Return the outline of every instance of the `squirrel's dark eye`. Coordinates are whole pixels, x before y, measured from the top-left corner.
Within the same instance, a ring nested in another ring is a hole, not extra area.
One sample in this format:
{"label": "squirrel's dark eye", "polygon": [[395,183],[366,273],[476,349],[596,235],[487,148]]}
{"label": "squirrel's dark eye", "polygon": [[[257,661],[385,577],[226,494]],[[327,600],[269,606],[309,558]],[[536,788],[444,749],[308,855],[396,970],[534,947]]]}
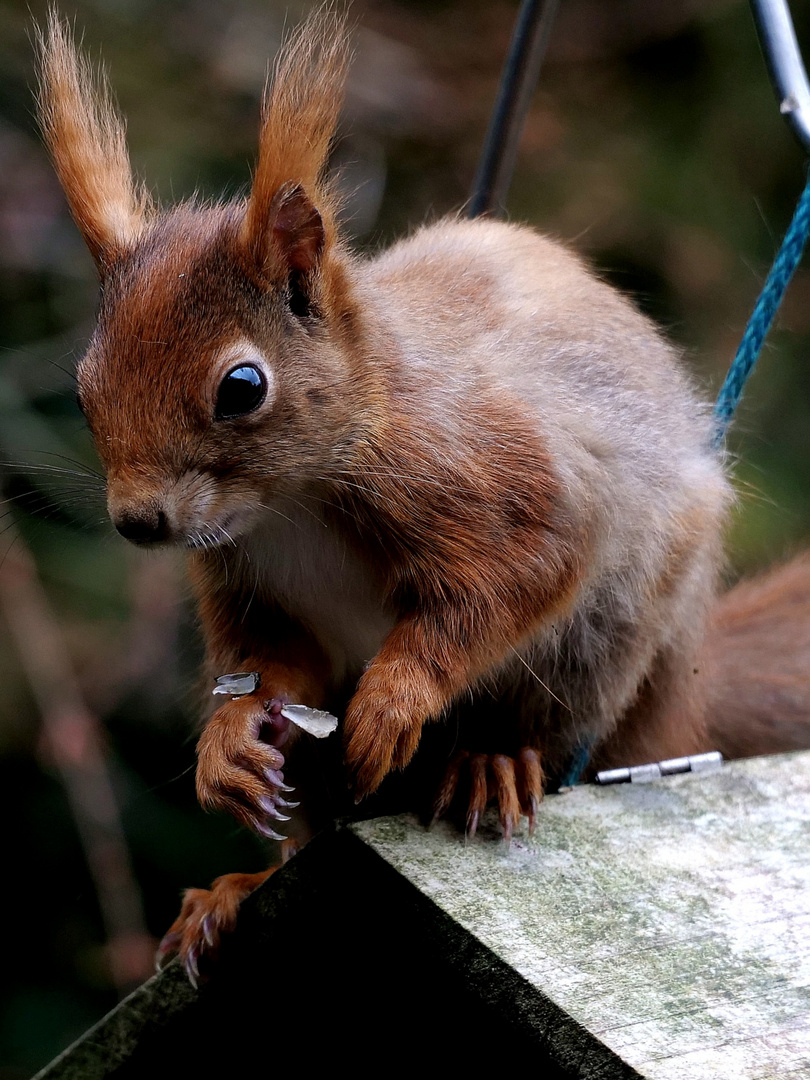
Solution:
{"label": "squirrel's dark eye", "polygon": [[215,420],[238,417],[253,411],[264,401],[267,390],[266,379],[261,370],[252,365],[243,365],[232,370],[224,377],[219,387],[215,409]]}

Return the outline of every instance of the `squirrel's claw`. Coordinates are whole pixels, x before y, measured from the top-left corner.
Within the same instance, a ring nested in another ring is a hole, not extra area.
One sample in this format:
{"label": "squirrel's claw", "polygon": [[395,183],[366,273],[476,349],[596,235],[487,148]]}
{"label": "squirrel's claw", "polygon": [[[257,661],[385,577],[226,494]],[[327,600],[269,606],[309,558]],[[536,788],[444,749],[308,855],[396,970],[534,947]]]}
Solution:
{"label": "squirrel's claw", "polygon": [[498,805],[499,818],[505,842],[509,846],[514,830],[523,814],[529,818],[529,830],[533,830],[538,806],[543,796],[543,775],[538,752],[531,747],[521,749],[516,759],[503,755],[470,754],[465,751],[456,755],[448,765],[433,806],[433,821],[448,814],[454,802],[466,803],[465,830],[468,837],[475,836],[482,815],[489,801]]}
{"label": "squirrel's claw", "polygon": [[488,797],[487,756],[482,754],[476,754],[469,757],[470,791],[466,822],[466,834],[471,837],[475,835],[481,817],[486,807]]}
{"label": "squirrel's claw", "polygon": [[170,929],[164,936],[158,947],[155,958],[155,967],[157,972],[161,972],[178,951],[181,941],[181,933]]}
{"label": "squirrel's claw", "polygon": [[543,796],[544,776],[538,751],[530,747],[524,747],[519,752],[516,762],[516,767],[518,794],[523,812],[528,816],[530,834],[534,832],[537,811]]}
{"label": "squirrel's claw", "polygon": [[207,945],[214,948],[216,942],[215,933],[215,925],[213,917],[210,912],[202,918],[201,928],[203,936]]}
{"label": "squirrel's claw", "polygon": [[450,808],[456,793],[461,778],[462,770],[466,765],[469,755],[467,751],[460,751],[449,763],[434,801],[431,825],[439,818],[444,816]]}
{"label": "squirrel's claw", "polygon": [[282,800],[268,796],[260,798],[260,806],[268,817],[280,821],[287,821],[291,820],[290,815],[283,814],[279,809],[279,805],[288,805]]}
{"label": "squirrel's claw", "polygon": [[202,947],[202,942],[196,942],[188,949],[183,962],[184,969],[193,987],[197,990],[199,983],[200,976],[199,967],[199,957]]}
{"label": "squirrel's claw", "polygon": [[[269,783],[278,790],[287,793],[293,792],[295,788],[285,784],[283,774],[276,768],[269,768],[264,770],[264,774]],[[299,805],[297,804],[285,804],[288,805]],[[283,765],[283,757],[282,762]]]}
{"label": "squirrel's claw", "polygon": [[269,839],[281,842],[288,838],[275,830],[263,821],[255,820],[252,823],[253,830]]}

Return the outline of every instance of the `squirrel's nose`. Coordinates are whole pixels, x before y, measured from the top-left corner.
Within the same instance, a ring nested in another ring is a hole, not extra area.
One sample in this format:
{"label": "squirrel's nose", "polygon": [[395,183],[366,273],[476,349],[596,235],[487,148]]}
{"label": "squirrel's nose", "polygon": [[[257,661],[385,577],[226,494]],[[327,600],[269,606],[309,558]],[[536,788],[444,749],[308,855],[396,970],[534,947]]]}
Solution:
{"label": "squirrel's nose", "polygon": [[169,527],[166,515],[160,508],[141,508],[136,511],[130,510],[122,510],[113,519],[113,523],[120,534],[127,539],[136,544],[144,544],[160,542],[169,539]]}

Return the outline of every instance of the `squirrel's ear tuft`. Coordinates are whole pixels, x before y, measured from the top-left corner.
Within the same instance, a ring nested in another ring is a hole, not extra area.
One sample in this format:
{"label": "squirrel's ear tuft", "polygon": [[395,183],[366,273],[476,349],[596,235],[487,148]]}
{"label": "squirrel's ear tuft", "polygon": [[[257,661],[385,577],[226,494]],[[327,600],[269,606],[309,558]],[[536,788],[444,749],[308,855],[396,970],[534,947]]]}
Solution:
{"label": "squirrel's ear tuft", "polygon": [[115,108],[103,74],[96,77],[87,61],[77,52],[69,29],[51,9],[45,31],[37,29],[40,63],[39,118],[43,134],[75,220],[101,272],[131,245],[140,233],[151,206],[147,193],[134,183],[126,146],[124,125]]}
{"label": "squirrel's ear tuft", "polygon": [[308,273],[335,232],[335,198],[322,178],[341,107],[349,55],[346,19],[328,6],[318,10],[298,28],[282,50],[264,95],[258,161],[242,228],[242,239],[261,274],[272,272],[270,260],[280,254],[287,264],[276,269]]}

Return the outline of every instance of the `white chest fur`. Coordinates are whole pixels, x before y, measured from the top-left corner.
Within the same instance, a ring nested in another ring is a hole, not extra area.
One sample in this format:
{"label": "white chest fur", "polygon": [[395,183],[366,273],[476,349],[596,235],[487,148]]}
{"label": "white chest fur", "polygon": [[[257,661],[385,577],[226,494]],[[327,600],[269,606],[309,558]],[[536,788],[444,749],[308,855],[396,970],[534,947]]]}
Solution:
{"label": "white chest fur", "polygon": [[251,533],[246,542],[251,574],[257,579],[259,592],[279,602],[289,614],[311,630],[331,660],[335,681],[359,676],[365,664],[375,656],[394,621],[392,613],[385,608],[381,591],[372,574],[359,555],[348,545],[338,529],[331,525],[314,509],[285,501],[277,505]]}

